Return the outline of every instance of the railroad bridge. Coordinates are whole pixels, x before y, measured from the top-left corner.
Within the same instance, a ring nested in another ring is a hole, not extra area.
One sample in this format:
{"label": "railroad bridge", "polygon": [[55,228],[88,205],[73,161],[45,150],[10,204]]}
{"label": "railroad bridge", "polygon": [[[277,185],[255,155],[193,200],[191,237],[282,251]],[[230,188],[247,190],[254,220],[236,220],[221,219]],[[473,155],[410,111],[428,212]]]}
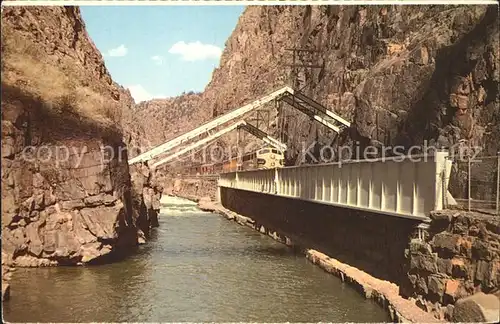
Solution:
{"label": "railroad bridge", "polygon": [[[226,188],[242,191],[247,191],[277,197],[281,197],[394,216],[420,220],[427,220],[430,211],[442,209],[444,200],[448,194],[447,188],[451,165],[446,152],[437,152],[433,155],[401,156],[378,159],[346,161],[313,165],[306,165],[263,170],[239,171],[221,174],[218,181],[219,193]],[[314,100],[295,90],[286,86],[242,107],[235,109],[142,154],[129,160],[129,164],[154,160],[151,165],[156,168],[211,142],[232,131],[242,128],[269,145],[285,151],[287,145],[246,121],[251,115],[265,108],[266,103],[284,102],[337,133],[350,126],[349,122]],[[181,147],[177,152],[172,153],[173,149]]]}
{"label": "railroad bridge", "polygon": [[367,161],[363,160],[279,168],[267,170],[240,171],[221,174],[218,181],[219,191],[228,188],[279,197],[294,199],[381,214],[420,220],[426,220],[431,210],[442,210],[447,188],[447,179],[451,170],[451,165],[447,158],[447,152],[437,152],[431,156],[422,155],[418,156],[385,158]]}
{"label": "railroad bridge", "polygon": [[[445,199],[451,198],[448,189],[448,181],[451,170],[451,161],[447,158],[448,152],[436,152],[432,155],[404,156],[365,160],[355,160],[330,163],[222,173],[217,176],[218,199],[225,208],[253,219],[257,225],[303,242],[307,241],[309,246],[333,255],[345,257],[344,262],[360,267],[379,277],[398,282],[406,275],[401,265],[405,263],[403,252],[412,236],[422,236],[430,221],[430,212],[443,209]],[[224,134],[243,128],[268,145],[282,150],[286,149],[286,144],[268,134],[265,129],[260,129],[248,122],[251,115],[276,102],[283,102],[337,133],[350,126],[350,122],[344,119],[314,100],[289,87],[284,87],[242,107],[233,110],[129,160],[129,164],[148,162],[155,169],[204,145],[208,145]]]}

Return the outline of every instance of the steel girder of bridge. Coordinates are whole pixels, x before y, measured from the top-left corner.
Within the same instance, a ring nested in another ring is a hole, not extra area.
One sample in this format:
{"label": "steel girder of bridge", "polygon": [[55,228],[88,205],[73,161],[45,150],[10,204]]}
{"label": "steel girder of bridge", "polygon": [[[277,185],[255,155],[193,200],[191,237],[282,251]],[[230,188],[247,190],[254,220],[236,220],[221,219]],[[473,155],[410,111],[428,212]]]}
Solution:
{"label": "steel girder of bridge", "polygon": [[[339,162],[315,165],[223,173],[219,175],[218,188],[222,187],[254,192],[262,194],[306,201],[322,204],[390,215],[412,219],[427,220],[431,210],[440,210],[444,208],[445,195],[449,197],[448,186],[451,169],[451,162],[448,158],[448,152],[437,152],[432,156],[410,156]],[[220,191],[218,195],[220,200]]]}
{"label": "steel girder of bridge", "polygon": [[281,100],[327,127],[333,130],[338,133],[343,129],[341,128],[350,127],[350,122],[347,121],[312,99],[306,96],[299,92],[295,91],[288,95],[282,97]]}
{"label": "steel girder of bridge", "polygon": [[242,120],[227,127],[207,137],[197,141],[189,145],[177,152],[168,156],[161,160],[153,164],[152,167],[155,168],[176,158],[183,155],[196,148],[202,145],[210,142],[222,136],[227,133],[232,131],[236,129],[243,129],[257,137],[263,141],[267,144],[281,150],[286,150],[286,145],[281,142],[270,136],[266,133],[252,125]]}
{"label": "steel girder of bridge", "polygon": [[142,161],[147,161],[161,154],[163,154],[176,147],[200,135],[210,131],[217,127],[222,125],[243,115],[254,110],[263,105],[293,90],[289,87],[285,87],[278,90],[251,103],[227,113],[200,126],[159,146],[151,150],[129,160],[129,164],[133,164]]}
{"label": "steel girder of bridge", "polygon": [[[231,130],[232,126],[238,127],[236,123],[212,135],[209,134],[210,131],[232,120],[239,118],[248,113],[256,110],[265,104],[273,100],[281,100],[309,116],[322,124],[338,133],[343,128],[350,127],[350,123],[310,98],[298,92],[287,86],[286,86],[249,104],[231,111],[169,141],[135,157],[129,160],[129,165],[139,162],[148,161],[158,156],[166,153],[174,148],[183,144],[203,134],[208,133],[210,139],[203,139],[200,145],[224,134]],[[260,130],[245,122],[244,124],[240,124],[240,127],[246,127],[249,132],[254,134],[258,134],[267,140],[274,146],[279,145],[279,141],[272,138]],[[154,165],[158,165],[166,162],[166,158]]]}
{"label": "steel girder of bridge", "polygon": [[265,143],[274,147],[282,151],[284,151],[287,149],[287,145],[276,139],[272,137],[265,132],[256,127],[251,124],[245,122],[238,126],[238,129],[242,129],[253,135],[258,138],[265,142]]}
{"label": "steel girder of bridge", "polygon": [[176,158],[192,150],[221,136],[233,130],[237,129],[240,125],[245,123],[244,121],[240,121],[227,127],[214,134],[195,142],[188,146],[175,153],[170,155],[159,161],[153,164],[152,167],[155,168]]}

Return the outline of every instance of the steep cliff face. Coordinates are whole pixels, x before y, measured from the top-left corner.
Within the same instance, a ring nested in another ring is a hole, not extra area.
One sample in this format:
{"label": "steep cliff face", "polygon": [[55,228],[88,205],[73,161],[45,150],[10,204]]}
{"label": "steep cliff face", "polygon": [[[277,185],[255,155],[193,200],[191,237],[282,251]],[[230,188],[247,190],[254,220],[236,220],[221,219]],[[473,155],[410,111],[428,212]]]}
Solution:
{"label": "steep cliff face", "polygon": [[122,112],[128,113],[132,100],[129,93],[113,82],[103,63],[102,57],[88,36],[78,8],[72,7],[9,7],[2,10],[2,244],[2,262],[19,266],[30,266],[83,263],[97,261],[125,246],[137,245],[137,211],[133,209],[132,192],[126,149],[120,125],[123,121]]}
{"label": "steep cliff face", "polygon": [[163,185],[157,180],[156,172],[151,170],[147,165],[138,163],[134,165],[130,166],[130,170],[132,183],[132,203],[134,214],[135,212],[136,226],[138,227],[139,243],[144,243],[149,237],[149,231],[151,227],[159,227],[158,216],[160,209],[160,201],[163,190]]}
{"label": "steep cliff face", "polygon": [[[497,7],[475,6],[317,6],[313,7],[250,7],[244,14],[228,43],[219,68],[207,89],[207,98],[214,98],[214,114],[219,112],[218,107],[237,105],[237,97],[245,100],[249,93],[255,98],[286,80],[287,70],[283,63],[291,63],[289,54],[285,59],[285,47],[317,48],[322,51],[311,61],[323,67],[299,75],[299,87],[305,86],[303,91],[354,124],[350,134],[352,139],[368,142],[378,141],[387,145],[422,145],[423,140],[435,141],[448,146],[462,139],[483,147],[491,154],[496,153],[497,147],[499,111],[498,76],[498,18]],[[316,136],[316,125],[299,119],[298,129],[304,132],[299,138],[308,136],[310,141],[316,139],[329,143],[333,137],[321,128]]]}
{"label": "steep cliff face", "polygon": [[[290,154],[296,158],[304,140],[307,148],[313,141],[323,144],[352,144],[358,140],[361,146],[371,145],[423,145],[424,140],[440,146],[450,146],[462,140],[475,146],[482,146],[485,154],[494,154],[498,151],[499,121],[498,11],[496,6],[251,6],[246,9],[227,43],[218,68],[214,71],[212,80],[201,95],[201,104],[193,114],[191,129],[201,120],[206,120],[249,102],[285,84],[294,86],[351,122],[353,126],[345,136],[338,136],[295,112],[298,118],[290,119],[288,127]],[[321,51],[295,63],[314,63],[321,68],[298,71],[298,78],[291,79],[291,69],[286,65],[292,63],[292,55],[286,48],[315,48]]]}
{"label": "steep cliff face", "polygon": [[167,139],[180,135],[184,131],[192,126],[202,122],[203,118],[198,115],[200,111],[200,107],[204,106],[201,100],[201,94],[189,93],[177,97],[165,99],[156,99],[139,103],[134,105],[133,112],[126,120],[125,130],[130,142],[131,155],[137,155],[139,149],[144,150],[159,145]]}

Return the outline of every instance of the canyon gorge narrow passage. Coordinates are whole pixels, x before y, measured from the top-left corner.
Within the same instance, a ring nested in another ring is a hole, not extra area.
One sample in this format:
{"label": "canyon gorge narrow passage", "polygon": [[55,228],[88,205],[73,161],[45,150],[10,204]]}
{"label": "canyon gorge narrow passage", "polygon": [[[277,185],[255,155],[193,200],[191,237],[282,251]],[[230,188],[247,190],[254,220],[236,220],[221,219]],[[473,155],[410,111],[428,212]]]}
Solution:
{"label": "canyon gorge narrow passage", "polygon": [[160,227],[156,229],[149,244],[141,246],[139,253],[119,262],[99,266],[17,269],[12,282],[16,289],[12,293],[12,303],[5,304],[4,313],[6,320],[16,322],[48,321],[65,322],[121,322],[192,321],[301,322],[305,321],[358,322],[380,322],[389,320],[384,310],[370,300],[366,299],[353,289],[309,262],[300,254],[266,236],[248,228],[229,221],[218,215],[200,211],[194,203],[184,199],[169,197],[169,207],[163,210],[159,217]]}

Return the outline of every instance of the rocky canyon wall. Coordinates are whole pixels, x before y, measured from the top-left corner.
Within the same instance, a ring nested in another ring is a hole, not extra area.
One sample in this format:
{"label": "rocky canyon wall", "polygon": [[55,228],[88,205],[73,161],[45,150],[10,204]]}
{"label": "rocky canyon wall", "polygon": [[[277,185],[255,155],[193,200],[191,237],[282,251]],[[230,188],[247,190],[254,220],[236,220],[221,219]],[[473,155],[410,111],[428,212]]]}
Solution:
{"label": "rocky canyon wall", "polygon": [[[184,96],[166,101],[156,100],[154,105],[145,103],[138,108],[145,111],[144,118],[153,113],[166,120],[182,103],[189,101],[189,118],[182,123],[182,132],[193,128],[203,121],[250,102],[286,83],[296,87],[352,123],[353,127],[346,133],[339,135],[319,126],[290,108],[285,108],[286,114],[296,114],[297,118],[290,118],[287,126],[289,151],[292,163],[298,155],[304,141],[307,147],[315,141],[322,144],[373,145],[402,145],[407,148],[412,145],[422,145],[424,141],[440,146],[448,147],[460,142],[482,147],[485,154],[496,154],[499,148],[497,139],[500,135],[499,121],[498,12],[497,6],[460,6],[444,5],[422,6],[250,6],[245,10],[232,34],[226,43],[220,62],[204,92],[196,95],[196,101]],[[321,52],[296,63],[315,63],[319,68],[301,71],[293,80],[288,64],[292,63],[291,53],[285,49],[294,48],[315,48]],[[165,121],[151,137],[157,144],[176,135],[165,129],[175,129]]]}
{"label": "rocky canyon wall", "polygon": [[424,310],[438,314],[446,314],[447,319],[456,318],[463,322],[476,320],[488,322],[487,318],[477,318],[472,309],[468,309],[468,314],[454,313],[454,304],[462,298],[467,297],[479,292],[500,295],[500,219],[476,213],[453,210],[446,211],[436,211],[431,214],[432,221],[423,241],[416,239],[410,241],[409,248],[405,251],[407,260],[404,264],[407,272],[407,279],[401,282],[401,292],[408,297],[416,298],[418,305]]}
{"label": "rocky canyon wall", "polygon": [[100,261],[111,255],[129,250],[137,244],[141,234],[138,227],[145,231],[140,208],[144,188],[134,188],[131,183],[127,152],[128,138],[124,137],[122,128],[130,119],[133,101],[129,93],[113,81],[105,66],[101,55],[87,34],[79,9],[75,7],[7,7],[2,9],[2,248],[2,263],[17,266],[40,266],[62,264],[75,264]]}
{"label": "rocky canyon wall", "polygon": [[[448,147],[460,144],[480,147],[485,155],[494,155],[499,151],[500,123],[498,6],[435,5],[429,6],[360,6],[250,6],[244,12],[227,42],[219,64],[203,93],[196,95],[197,101],[190,101],[188,116],[183,122],[181,131],[187,131],[207,120],[250,102],[284,85],[295,87],[352,123],[352,127],[342,134],[335,134],[287,107],[284,113],[297,115],[284,126],[288,130],[289,163],[295,163],[303,144],[319,143],[313,152],[317,157],[320,145],[379,146],[401,145],[407,149],[411,146],[424,144]],[[380,266],[375,268],[409,291],[408,295],[417,299],[420,306],[440,318],[450,319],[453,313],[451,305],[458,299],[480,291],[490,293],[498,289],[497,229],[488,222],[460,216],[451,218],[443,228],[437,229],[434,220],[427,241],[408,245],[414,225],[401,228],[391,224],[367,226],[366,231],[377,231],[356,241],[361,246],[351,263],[361,260]],[[324,241],[346,251],[357,248],[345,243],[352,241],[345,233],[359,234],[359,223],[338,215],[339,226],[324,234]],[[278,217],[292,217],[290,212],[261,210],[262,204],[252,203],[250,197],[244,197],[245,212],[241,206],[230,206],[263,221],[275,221],[274,226],[292,226],[291,222]],[[155,101],[155,105],[141,105],[145,117],[151,112],[166,119],[189,97],[181,96],[177,100]],[[318,239],[328,222],[318,221],[319,213],[297,217],[299,224],[289,230],[309,231],[309,235]],[[319,68],[299,70],[294,78],[288,65],[293,61],[289,48],[314,48],[320,52],[296,63],[318,65]],[[173,128],[163,121],[160,131],[147,130],[158,144],[177,135],[164,130]],[[337,228],[347,228],[347,232],[330,235]],[[179,184],[191,191],[195,186]],[[495,176],[477,180],[490,181]],[[494,169],[484,174],[495,175]]]}
{"label": "rocky canyon wall", "polygon": [[171,195],[175,195],[197,201],[201,199],[215,201],[217,200],[217,179],[191,179],[181,178],[173,176],[168,176],[161,180],[165,184],[165,193]]}

